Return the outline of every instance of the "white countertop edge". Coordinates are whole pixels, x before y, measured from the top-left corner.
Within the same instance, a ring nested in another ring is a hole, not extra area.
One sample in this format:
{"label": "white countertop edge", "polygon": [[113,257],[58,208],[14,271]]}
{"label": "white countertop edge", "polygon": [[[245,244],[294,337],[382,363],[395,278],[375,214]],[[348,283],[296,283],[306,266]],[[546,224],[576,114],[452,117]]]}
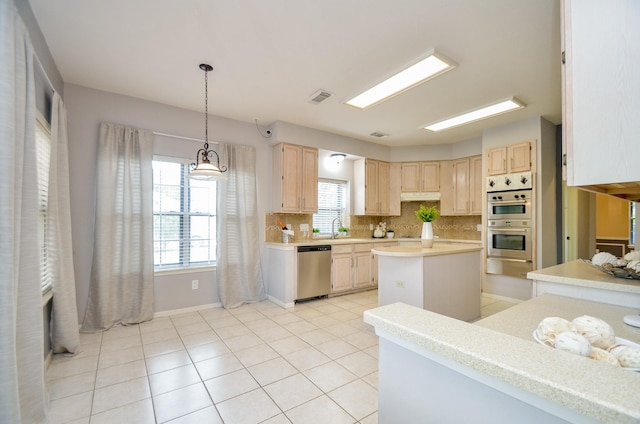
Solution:
{"label": "white countertop edge", "polygon": [[410,343],[436,353],[484,374],[585,415],[593,417],[604,422],[637,422],[640,418],[640,404],[634,404],[630,398],[621,399],[618,395],[620,384],[624,387],[637,387],[638,376],[629,371],[611,367],[570,353],[559,351],[528,341],[401,303],[395,303],[364,312],[364,321],[383,331],[394,335]]}
{"label": "white countertop edge", "polygon": [[479,246],[456,244],[436,244],[431,248],[423,248],[419,246],[404,245],[389,247],[374,247],[371,252],[380,256],[409,257],[420,257],[444,255],[456,254],[469,252],[480,251],[483,249]]}
{"label": "white countertop edge", "polygon": [[640,294],[640,281],[636,280],[627,280],[614,277],[604,273],[579,260],[575,260],[567,263],[557,265],[540,270],[531,271],[527,273],[527,278],[532,280],[601,289],[630,293],[636,293]]}

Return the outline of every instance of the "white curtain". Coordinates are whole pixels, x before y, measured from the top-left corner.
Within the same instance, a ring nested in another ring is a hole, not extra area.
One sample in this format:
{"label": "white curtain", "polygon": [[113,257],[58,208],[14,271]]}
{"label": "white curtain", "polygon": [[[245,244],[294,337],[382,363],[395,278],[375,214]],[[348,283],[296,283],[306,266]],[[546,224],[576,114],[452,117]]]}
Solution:
{"label": "white curtain", "polygon": [[256,183],[255,148],[248,146],[225,144],[219,146],[221,151],[221,162],[228,165],[227,180],[218,183],[217,194],[217,254],[216,275],[219,297],[224,308],[234,308],[246,303],[258,302],[266,298],[261,269],[259,243],[259,227]]}
{"label": "white curtain", "polygon": [[94,237],[94,250],[88,303],[81,331],[92,332],[106,330],[117,324],[126,325],[150,320],[153,316],[153,276],[152,193],[152,154],[153,134],[149,131],[108,123],[100,123],[96,184],[97,198]]}
{"label": "white curtain", "polygon": [[0,224],[0,337],[0,423],[47,423],[44,381],[44,347],[42,296],[40,278],[40,247],[44,237],[39,230],[39,209],[35,135],[35,97],[33,63],[33,50],[28,33],[12,1],[0,2],[0,212],[2,217]]}
{"label": "white curtain", "polygon": [[53,353],[67,352],[76,353],[79,345],[79,337],[75,282],[73,260],[69,184],[68,144],[66,114],[62,100],[58,93],[54,93],[53,99],[51,125],[51,152],[48,193],[47,228],[47,241],[50,253],[48,259],[52,279],[53,293],[50,337]]}

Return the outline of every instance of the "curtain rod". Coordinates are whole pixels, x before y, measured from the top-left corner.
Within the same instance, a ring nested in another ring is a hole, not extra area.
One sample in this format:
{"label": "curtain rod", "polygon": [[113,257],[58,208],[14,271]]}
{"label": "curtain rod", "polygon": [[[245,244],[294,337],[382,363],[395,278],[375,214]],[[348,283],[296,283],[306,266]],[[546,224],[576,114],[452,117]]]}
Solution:
{"label": "curtain rod", "polygon": [[[155,135],[162,136],[179,139],[191,141],[202,142],[203,144],[206,140],[194,138],[176,135],[165,133],[153,131],[154,136]],[[209,141],[208,143],[210,144],[214,144],[219,145],[219,142]]]}

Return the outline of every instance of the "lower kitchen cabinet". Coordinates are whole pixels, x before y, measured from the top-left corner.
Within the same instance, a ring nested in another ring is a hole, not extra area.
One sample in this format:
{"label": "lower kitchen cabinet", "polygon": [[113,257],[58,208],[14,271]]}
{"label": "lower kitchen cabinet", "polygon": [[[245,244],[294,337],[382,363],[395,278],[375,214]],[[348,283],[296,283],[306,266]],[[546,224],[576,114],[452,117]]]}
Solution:
{"label": "lower kitchen cabinet", "polygon": [[354,252],[353,256],[354,260],[354,275],[353,286],[357,289],[371,287],[372,285],[371,253],[372,244],[360,244],[358,245],[354,245]]}
{"label": "lower kitchen cabinet", "polygon": [[352,245],[345,246],[333,246],[332,249],[332,293],[344,291],[352,289],[352,265],[353,261],[352,256]]}

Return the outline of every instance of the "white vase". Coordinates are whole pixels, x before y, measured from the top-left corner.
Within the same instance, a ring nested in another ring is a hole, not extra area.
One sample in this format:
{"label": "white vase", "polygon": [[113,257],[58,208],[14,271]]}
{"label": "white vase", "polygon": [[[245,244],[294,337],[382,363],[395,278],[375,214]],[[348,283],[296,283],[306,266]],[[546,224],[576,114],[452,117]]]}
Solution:
{"label": "white vase", "polygon": [[425,248],[431,248],[433,245],[434,240],[432,222],[423,222],[421,237],[422,246]]}

